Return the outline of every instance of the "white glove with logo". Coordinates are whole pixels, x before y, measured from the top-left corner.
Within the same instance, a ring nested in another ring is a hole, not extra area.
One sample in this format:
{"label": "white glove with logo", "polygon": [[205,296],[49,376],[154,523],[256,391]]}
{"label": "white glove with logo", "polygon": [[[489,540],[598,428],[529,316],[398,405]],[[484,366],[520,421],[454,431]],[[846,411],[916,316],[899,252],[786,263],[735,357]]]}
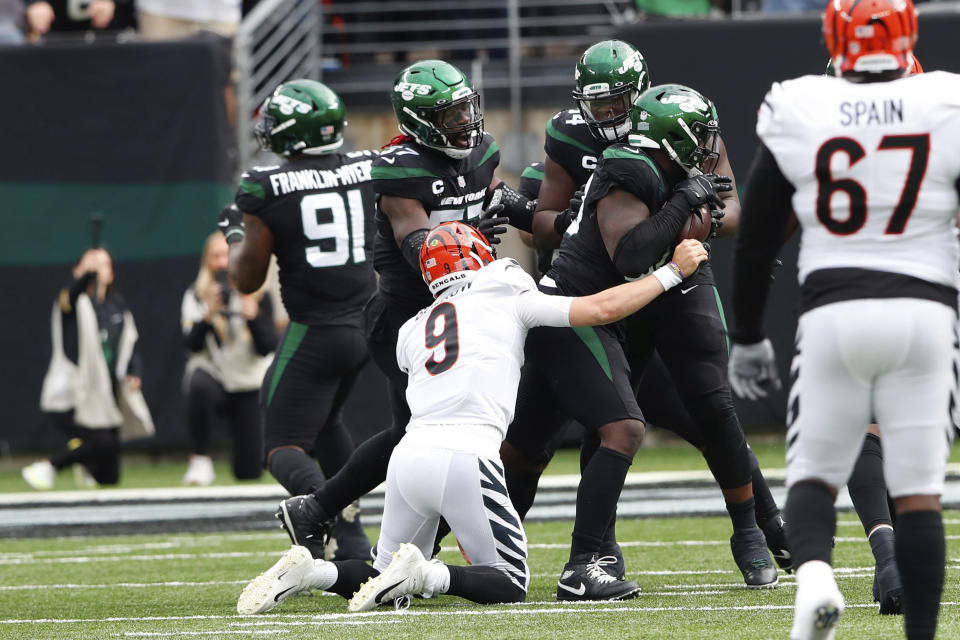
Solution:
{"label": "white glove with logo", "polygon": [[753,400],[757,400],[766,396],[767,392],[762,385],[769,382],[775,389],[781,389],[781,384],[776,368],[774,348],[768,338],[754,344],[746,345],[734,343],[730,355],[728,363],[728,375],[731,388],[738,397]]}

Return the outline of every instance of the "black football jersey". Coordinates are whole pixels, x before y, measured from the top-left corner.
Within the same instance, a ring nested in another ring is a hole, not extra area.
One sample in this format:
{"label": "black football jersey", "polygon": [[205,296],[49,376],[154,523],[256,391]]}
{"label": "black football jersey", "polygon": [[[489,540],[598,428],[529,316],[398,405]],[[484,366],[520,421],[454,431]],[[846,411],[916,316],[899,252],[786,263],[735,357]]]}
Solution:
{"label": "black football jersey", "polygon": [[527,166],[521,174],[517,192],[530,200],[534,200],[538,198],[540,187],[544,178],[544,162],[535,162]]}
{"label": "black football jersey", "polygon": [[[622,275],[612,261],[603,242],[596,214],[596,203],[614,189],[622,189],[640,198],[655,216],[672,194],[673,183],[644,151],[619,142],[608,147],[601,153],[601,159],[588,184],[581,215],[568,228],[549,274],[558,284],[563,292],[569,295],[588,295],[629,280],[636,280],[668,262],[672,257],[674,246],[672,241],[663,247],[662,256],[646,273]],[[686,280],[690,283],[713,283],[708,268],[701,268],[695,275]]]}
{"label": "black football jersey", "polygon": [[[420,202],[429,216],[431,227],[446,221],[462,221],[475,225],[482,214],[484,200],[500,158],[498,146],[490,134],[484,134],[481,144],[462,160],[453,159],[435,150],[410,142],[384,149],[374,164],[371,172],[377,200],[384,195],[414,199]],[[380,276],[379,291],[391,302],[413,313],[434,302],[419,271],[414,269],[402,255],[388,217],[378,207],[376,214],[376,236],[374,244],[374,266]]]}
{"label": "black football jersey", "polygon": [[281,296],[291,320],[306,324],[359,324],[360,311],[375,289],[376,284],[372,261],[375,204],[371,178],[371,168],[377,154],[372,150],[314,156],[304,156],[277,166],[254,167],[242,174],[235,202],[243,213],[257,216],[273,234],[274,252],[278,259]]}
{"label": "black football jersey", "polygon": [[604,149],[612,143],[599,140],[591,134],[578,109],[561,110],[548,122],[546,129],[544,149],[547,156],[563,168],[578,187],[585,184],[596,167]]}

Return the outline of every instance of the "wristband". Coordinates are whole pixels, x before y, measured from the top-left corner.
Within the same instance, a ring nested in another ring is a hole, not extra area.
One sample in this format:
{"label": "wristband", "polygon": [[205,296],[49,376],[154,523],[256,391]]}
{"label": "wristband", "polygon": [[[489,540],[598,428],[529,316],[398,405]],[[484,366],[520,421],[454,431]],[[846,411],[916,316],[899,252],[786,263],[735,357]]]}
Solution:
{"label": "wristband", "polygon": [[659,281],[664,288],[665,291],[668,290],[682,282],[682,278],[677,273],[679,266],[676,272],[671,265],[677,266],[672,262],[655,270],[652,275]]}
{"label": "wristband", "polygon": [[678,264],[675,261],[671,260],[666,266],[670,267],[679,278],[683,279],[684,275]]}
{"label": "wristband", "polygon": [[225,239],[228,245],[243,241],[245,237],[245,230],[241,227],[229,227],[224,233]]}

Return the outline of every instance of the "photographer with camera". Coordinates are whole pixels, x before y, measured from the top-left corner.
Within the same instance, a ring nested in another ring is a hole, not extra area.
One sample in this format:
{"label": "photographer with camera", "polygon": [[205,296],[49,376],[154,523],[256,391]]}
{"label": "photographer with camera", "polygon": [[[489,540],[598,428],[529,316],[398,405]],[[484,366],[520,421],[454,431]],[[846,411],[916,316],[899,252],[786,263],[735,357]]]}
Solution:
{"label": "photographer with camera", "polygon": [[99,245],[100,218],[91,218],[91,224],[94,229],[93,247],[85,251],[73,268],[71,285],[61,290],[53,305],[51,319],[52,354],[41,392],[41,408],[70,439],[65,450],[45,460],[38,461],[22,469],[22,477],[35,490],[52,490],[58,471],[74,466],[80,486],[115,485],[119,481],[121,440],[153,434],[153,423],[141,392],[140,363],[136,351],[138,333],[130,310],[116,287],[116,272],[111,254]]}
{"label": "photographer with camera", "polygon": [[270,297],[261,290],[249,295],[239,293],[227,277],[228,246],[222,234],[218,231],[206,239],[197,279],[185,292],[182,304],[182,328],[189,355],[184,380],[188,423],[192,444],[192,454],[183,482],[190,485],[207,486],[215,480],[215,473],[208,449],[213,425],[224,419],[232,440],[232,472],[237,479],[255,479],[261,476],[263,465],[263,428],[258,403],[258,391],[278,340]]}

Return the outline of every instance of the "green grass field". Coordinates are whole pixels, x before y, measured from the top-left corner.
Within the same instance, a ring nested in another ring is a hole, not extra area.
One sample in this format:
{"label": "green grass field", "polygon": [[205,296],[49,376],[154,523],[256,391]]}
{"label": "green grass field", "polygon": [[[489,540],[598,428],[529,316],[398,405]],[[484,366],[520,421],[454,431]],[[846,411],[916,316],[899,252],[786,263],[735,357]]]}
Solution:
{"label": "green grass field", "polygon": [[[288,546],[282,531],[1,540],[0,550],[0,639],[100,640],[106,638],[424,638],[452,639],[505,638],[690,638],[744,640],[788,637],[795,589],[793,577],[782,573],[780,587],[769,591],[751,591],[744,588],[729,552],[729,519],[704,517],[620,520],[617,529],[630,576],[644,589],[639,598],[621,603],[561,604],[555,601],[556,579],[567,557],[571,521],[528,524],[532,583],[526,604],[510,606],[479,606],[451,597],[415,601],[405,613],[386,609],[364,614],[349,614],[342,598],[317,594],[292,598],[267,615],[239,616],[234,607],[244,584],[271,565]],[[902,617],[879,616],[871,597],[872,557],[858,520],[851,514],[841,514],[835,556],[839,582],[848,604],[837,639],[902,638]],[[948,570],[939,638],[960,638],[960,512],[945,512],[948,538]],[[668,444],[641,451],[632,470],[703,469],[702,459],[685,444]],[[149,464],[141,460],[127,464],[122,487],[177,486],[185,464],[172,460]],[[763,466],[782,467],[782,443],[772,439],[753,443]],[[0,491],[22,491],[26,488],[14,464],[0,470]],[[563,452],[551,467],[553,473],[576,472],[576,452]],[[442,560],[459,564],[462,560],[454,545],[441,552]],[[231,484],[227,468],[218,464],[219,483]],[[72,477],[62,474],[57,489],[72,488]]]}
{"label": "green grass field", "polygon": [[[297,596],[264,616],[242,616],[235,613],[236,598],[246,582],[271,565],[288,544],[283,533],[178,534],[157,536],[4,540],[0,561],[0,639],[202,638],[444,638],[698,638],[742,640],[787,637],[795,582],[783,573],[777,590],[751,592],[743,587],[728,550],[729,521],[720,518],[623,520],[617,525],[630,576],[643,586],[641,597],[624,603],[558,604],[555,600],[555,580],[566,558],[570,522],[535,523],[528,526],[532,583],[527,603],[516,606],[479,606],[451,597],[414,601],[408,611],[398,613],[390,609],[363,614],[347,614],[345,601],[335,596]],[[840,585],[848,604],[837,638],[902,638],[901,617],[879,616],[871,600],[872,558],[858,523],[848,516],[841,518],[835,555]],[[956,577],[960,545],[950,539],[948,580],[941,617],[941,638],[960,638],[960,586]],[[947,534],[960,538],[960,512],[947,513]],[[444,561],[463,562],[454,547],[441,553]]]}

